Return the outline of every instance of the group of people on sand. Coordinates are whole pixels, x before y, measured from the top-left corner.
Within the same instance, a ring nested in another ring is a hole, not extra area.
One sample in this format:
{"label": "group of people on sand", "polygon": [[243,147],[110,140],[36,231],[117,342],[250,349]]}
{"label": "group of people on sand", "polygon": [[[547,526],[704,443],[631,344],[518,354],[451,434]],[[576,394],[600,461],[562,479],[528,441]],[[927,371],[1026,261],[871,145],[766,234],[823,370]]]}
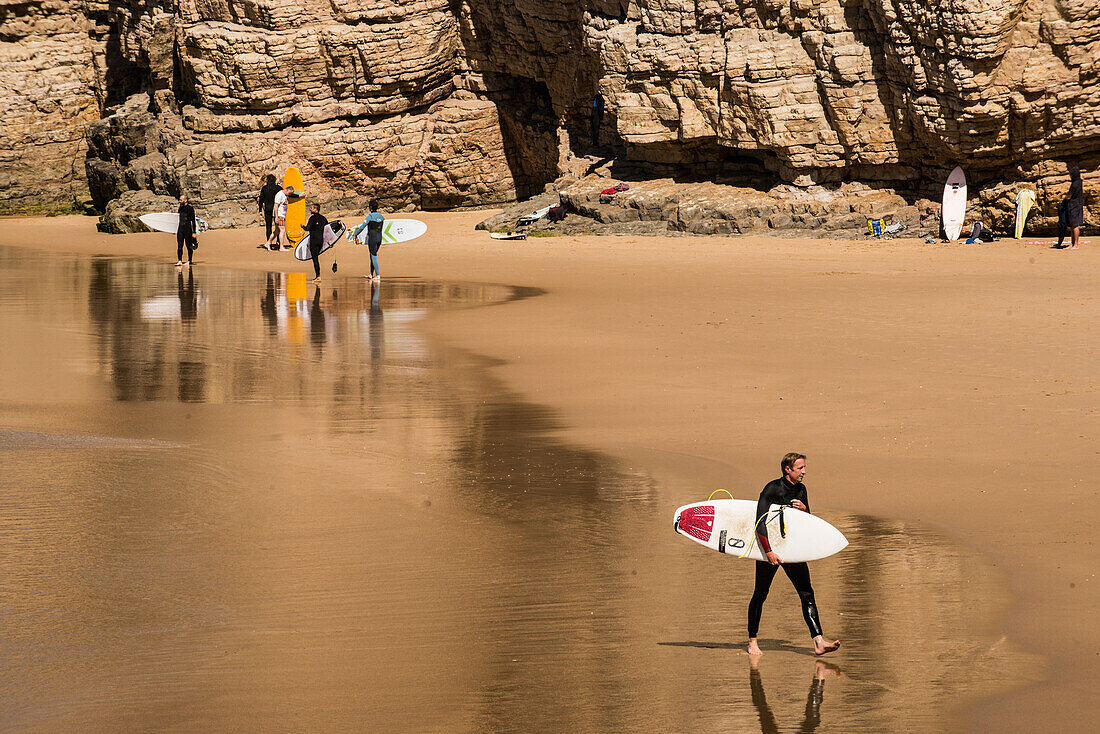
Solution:
{"label": "group of people on sand", "polygon": [[[292,200],[300,198],[301,193],[295,191],[293,186],[279,187],[273,174],[268,174],[258,196],[258,209],[264,216],[267,239],[259,248],[275,251],[290,249],[291,242],[286,227],[287,210]],[[377,256],[382,240],[384,217],[378,212],[379,202],[373,198],[369,202],[369,213],[362,225],[354,230],[353,235],[356,239],[365,227],[367,234],[366,242],[370,253],[370,280],[381,280]],[[319,257],[323,245],[325,228],[329,222],[320,212],[320,205],[315,202],[309,205],[310,217],[302,226],[303,233],[309,236],[311,257],[315,271],[315,283],[321,280]]]}

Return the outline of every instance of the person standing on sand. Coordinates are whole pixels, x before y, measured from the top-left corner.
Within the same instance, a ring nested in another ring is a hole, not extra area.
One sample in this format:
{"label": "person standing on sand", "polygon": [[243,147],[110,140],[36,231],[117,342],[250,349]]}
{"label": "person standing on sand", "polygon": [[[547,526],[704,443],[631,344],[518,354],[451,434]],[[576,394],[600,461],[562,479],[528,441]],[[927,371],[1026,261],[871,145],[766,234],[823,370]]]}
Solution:
{"label": "person standing on sand", "polygon": [[1069,171],[1071,179],[1070,187],[1066,197],[1067,209],[1067,225],[1071,234],[1071,244],[1069,249],[1079,249],[1080,228],[1083,224],[1083,205],[1084,201],[1083,184],[1079,169],[1072,166]]}
{"label": "person standing on sand", "polygon": [[802,481],[806,472],[806,456],[792,452],[785,455],[781,461],[782,477],[768,483],[762,491],[758,501],[756,534],[759,545],[767,560],[756,562],[754,593],[750,601],[748,611],[748,628],[749,638],[747,650],[750,655],[762,655],[757,640],[763,605],[768,595],[773,578],[781,565],[797,591],[801,602],[803,614],[813,640],[814,651],[817,656],[834,651],[840,647],[840,641],[826,642],[823,636],[807,563],[785,563],[771,548],[768,537],[766,516],[771,505],[789,506],[797,510],[809,513],[807,491]]}
{"label": "person standing on sand", "polygon": [[306,231],[310,239],[309,246],[315,270],[314,282],[321,282],[321,273],[319,263],[319,255],[324,243],[325,228],[329,221],[319,213],[319,204],[315,203],[310,205],[311,217],[301,228]]}
{"label": "person standing on sand", "polygon": [[274,228],[266,243],[268,250],[277,251],[281,248],[281,243],[282,237],[285,233],[285,223],[289,198],[294,195],[294,190],[292,186],[287,186],[276,194],[273,201],[274,207]]}
{"label": "person standing on sand", "polygon": [[188,257],[187,265],[191,266],[194,247],[197,243],[194,236],[197,230],[197,223],[194,208],[189,204],[187,195],[181,195],[179,199],[180,205],[178,212],[179,222],[177,228],[177,267],[182,267],[184,263],[182,259],[184,246],[186,246]]}
{"label": "person standing on sand", "polygon": [[274,175],[268,174],[265,179],[265,183],[260,191],[258,199],[258,209],[264,216],[266,231],[266,237],[268,242],[270,241],[274,222],[275,198],[281,189],[277,183]]}
{"label": "person standing on sand", "polygon": [[364,223],[367,230],[367,243],[370,254],[370,279],[374,281],[380,281],[380,273],[377,256],[378,251],[382,243],[383,233],[384,217],[378,212],[379,204],[376,199],[371,199],[368,204],[370,213]]}

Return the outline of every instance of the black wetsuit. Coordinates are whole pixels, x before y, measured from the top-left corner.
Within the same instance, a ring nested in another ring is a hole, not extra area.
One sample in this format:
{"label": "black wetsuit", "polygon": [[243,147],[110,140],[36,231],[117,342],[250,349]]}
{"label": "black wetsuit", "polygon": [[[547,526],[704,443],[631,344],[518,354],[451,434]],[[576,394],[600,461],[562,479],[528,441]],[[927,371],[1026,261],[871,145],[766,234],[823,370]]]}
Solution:
{"label": "black wetsuit", "polygon": [[[774,566],[765,561],[757,561],[754,592],[749,605],[748,633],[750,638],[755,638],[758,633],[763,604],[768,595],[773,578],[778,569],[782,567],[798,593],[802,606],[803,614],[812,638],[822,634],[807,563],[783,563],[779,566]],[[761,492],[757,509],[757,541],[765,554],[771,550],[768,534],[767,520],[759,521],[767,512],[771,505],[786,506],[785,512],[801,512],[790,507],[792,500],[798,499],[809,508],[805,484],[792,484],[784,477],[768,483]]]}
{"label": "black wetsuit", "polygon": [[183,248],[186,246],[188,255],[188,263],[192,262],[193,244],[193,238],[197,228],[197,224],[194,209],[190,204],[181,204],[178,211],[179,219],[179,223],[177,229],[177,261],[182,261]]}
{"label": "black wetsuit", "polygon": [[274,200],[277,193],[282,189],[278,184],[274,183],[264,184],[259,194],[258,203],[259,208],[264,214],[267,237],[270,241],[273,226],[274,214]]}
{"label": "black wetsuit", "polygon": [[310,239],[310,250],[315,270],[316,277],[320,277],[320,269],[318,257],[321,249],[324,243],[324,230],[329,221],[322,215],[318,213],[314,213],[302,228],[308,232]]}
{"label": "black wetsuit", "polygon": [[593,100],[590,119],[590,129],[592,145],[594,147],[598,146],[599,130],[602,121],[604,110],[604,100],[601,94],[597,94]]}
{"label": "black wetsuit", "polygon": [[1066,197],[1067,203],[1067,226],[1071,229],[1083,226],[1083,209],[1084,197],[1082,180],[1079,175],[1072,179],[1070,187]]}

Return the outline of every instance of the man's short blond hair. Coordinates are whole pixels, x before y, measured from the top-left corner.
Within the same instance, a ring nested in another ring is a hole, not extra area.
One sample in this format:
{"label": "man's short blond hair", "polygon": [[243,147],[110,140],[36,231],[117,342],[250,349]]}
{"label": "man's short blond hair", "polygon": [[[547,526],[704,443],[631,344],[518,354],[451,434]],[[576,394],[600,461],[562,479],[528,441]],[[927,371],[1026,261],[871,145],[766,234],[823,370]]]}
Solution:
{"label": "man's short blond hair", "polygon": [[806,456],[800,453],[794,452],[789,452],[781,459],[781,470],[785,473],[787,469],[793,468],[794,463],[800,459],[805,460]]}

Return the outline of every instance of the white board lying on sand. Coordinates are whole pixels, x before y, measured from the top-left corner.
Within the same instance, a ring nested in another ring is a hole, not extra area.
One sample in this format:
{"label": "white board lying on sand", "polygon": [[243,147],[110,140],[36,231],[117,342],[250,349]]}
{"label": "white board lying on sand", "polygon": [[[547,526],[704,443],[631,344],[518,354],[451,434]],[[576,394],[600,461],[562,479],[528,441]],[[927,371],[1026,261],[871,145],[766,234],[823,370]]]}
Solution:
{"label": "white board lying on sand", "polygon": [[[755,537],[757,502],[752,500],[721,499],[694,503],[676,509],[674,527],[677,532],[713,550],[737,557],[766,560]],[[784,563],[817,560],[835,554],[847,546],[848,542],[841,532],[824,520],[814,515],[788,507],[772,505],[765,520],[768,539],[772,549]]]}
{"label": "white board lying on sand", "polygon": [[[152,213],[140,216],[139,220],[152,230],[157,231],[175,234],[177,232],[179,224],[179,215],[175,212],[162,212],[160,213]],[[197,233],[201,233],[207,231],[208,227],[207,222],[201,218],[196,217]]]}
{"label": "white board lying on sand", "polygon": [[490,234],[491,238],[499,240],[520,240],[526,238],[526,233],[499,233],[495,232]]}

